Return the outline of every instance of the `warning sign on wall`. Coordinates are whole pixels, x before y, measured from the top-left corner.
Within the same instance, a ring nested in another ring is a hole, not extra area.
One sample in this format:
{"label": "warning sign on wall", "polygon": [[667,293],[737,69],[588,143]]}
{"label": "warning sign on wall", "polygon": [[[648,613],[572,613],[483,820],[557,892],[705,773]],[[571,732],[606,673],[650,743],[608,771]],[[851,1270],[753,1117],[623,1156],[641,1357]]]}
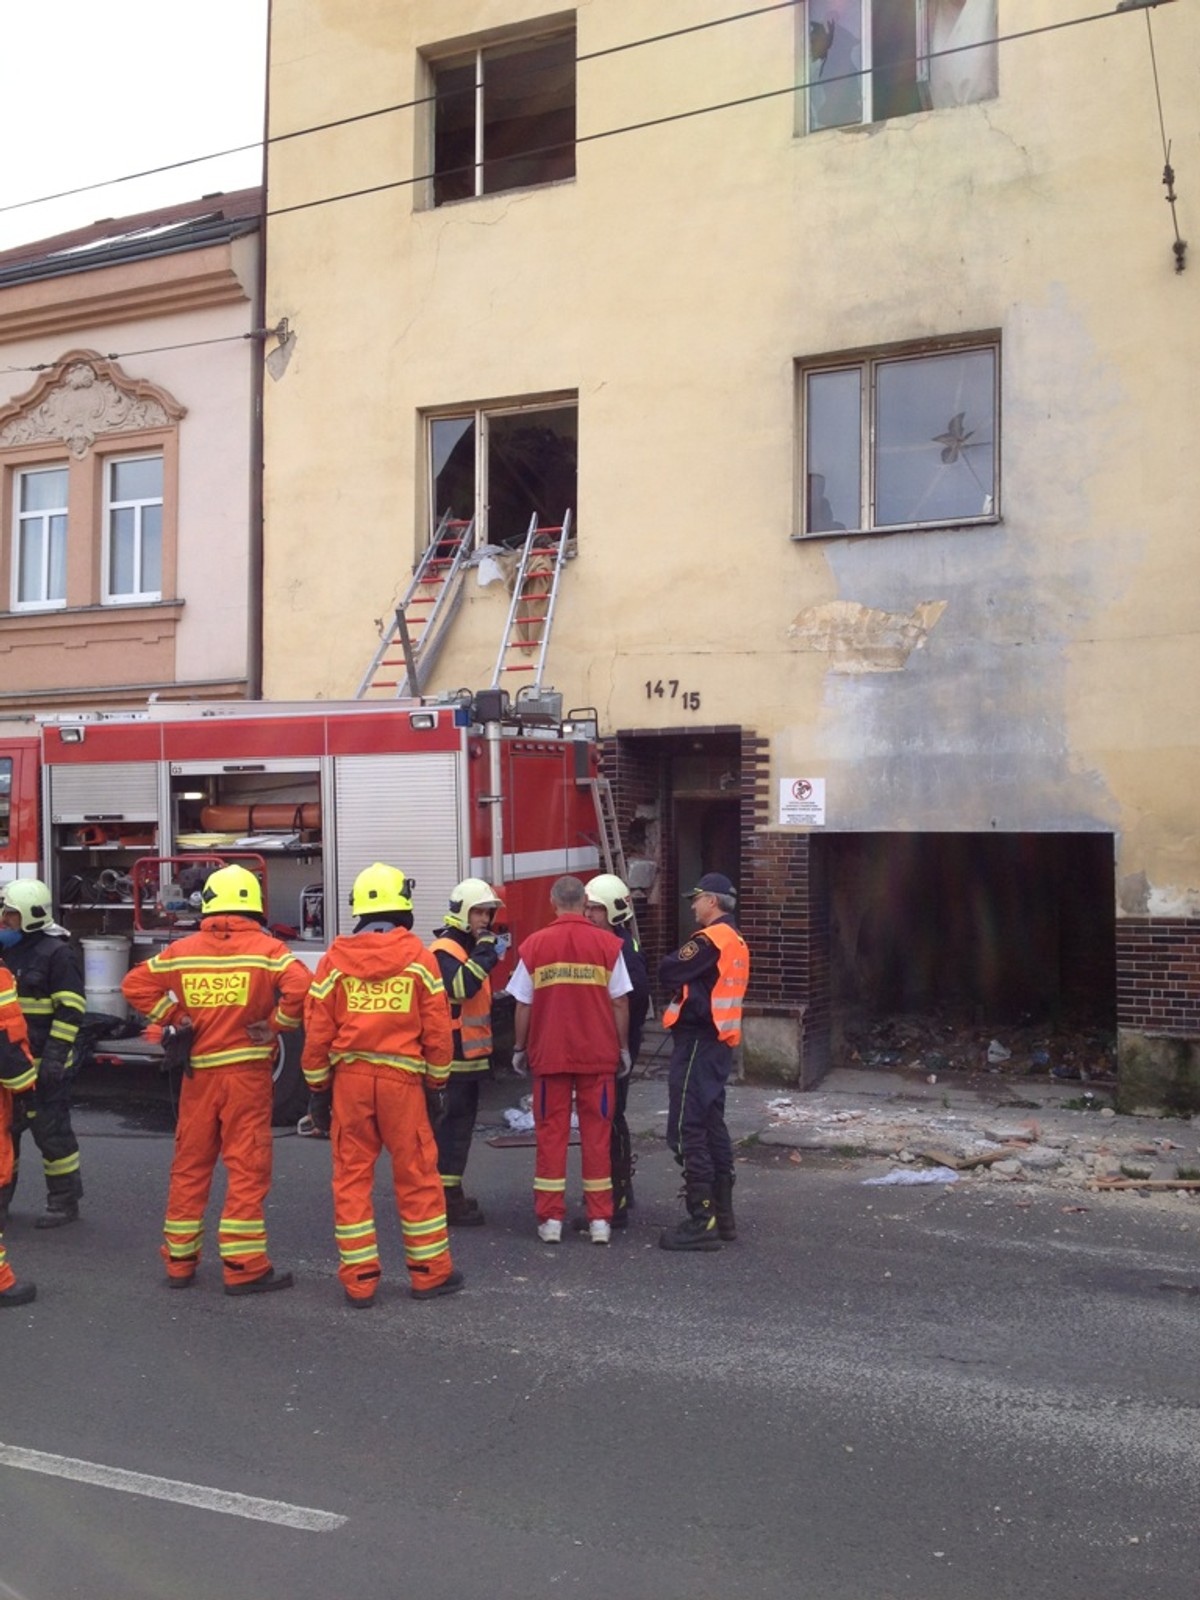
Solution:
{"label": "warning sign on wall", "polygon": [[783,825],[822,827],[825,823],[825,780],[821,778],[781,778],[780,786],[779,823]]}

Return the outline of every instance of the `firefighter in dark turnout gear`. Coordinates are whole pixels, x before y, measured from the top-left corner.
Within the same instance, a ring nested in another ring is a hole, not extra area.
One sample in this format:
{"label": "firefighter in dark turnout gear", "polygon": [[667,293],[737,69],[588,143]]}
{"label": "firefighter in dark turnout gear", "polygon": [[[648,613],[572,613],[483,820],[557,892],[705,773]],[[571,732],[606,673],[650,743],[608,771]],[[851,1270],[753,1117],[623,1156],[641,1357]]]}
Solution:
{"label": "firefighter in dark turnout gear", "polygon": [[[585,916],[596,926],[609,929],[621,939],[626,970],[633,987],[629,994],[628,1051],[617,1074],[611,1136],[613,1200],[612,1228],[625,1229],[633,1202],[632,1179],[634,1160],[626,1113],[632,1070],[637,1061],[651,997],[648,970],[633,928],[634,913],[630,889],[617,875],[606,873],[590,879],[585,886]],[[572,1226],[577,1233],[588,1231],[587,1216],[576,1219]]]}
{"label": "firefighter in dark turnout gear", "polygon": [[86,1007],[82,971],[65,931],[54,924],[49,889],[40,880],[18,879],[6,886],[0,916],[3,927],[4,959],[16,981],[19,1003],[28,1028],[30,1049],[38,1072],[34,1092],[14,1099],[12,1118],[13,1169],[11,1179],[0,1192],[0,1204],[6,1209],[18,1181],[21,1135],[28,1128],[41,1154],[47,1190],[47,1211],[34,1223],[37,1228],[55,1228],[77,1220],[82,1192],[79,1146],[71,1124],[71,1086],[77,1066],[76,1040]]}
{"label": "firefighter in dark turnout gear", "polygon": [[669,1071],[668,1143],[684,1169],[687,1216],[676,1228],[662,1232],[659,1245],[669,1250],[714,1250],[737,1237],[732,1198],[734,1179],[732,1143],[724,1119],[725,1095],[734,1049],[741,1039],[742,1006],[750,971],[749,951],[731,919],[737,898],[732,882],[719,872],[702,876],[690,896],[698,933],[660,964],[660,984],[673,997],[664,1010],[663,1022],[672,1032],[673,1048]]}
{"label": "firefighter in dark turnout gear", "polygon": [[465,1194],[463,1184],[478,1109],[481,1080],[489,1071],[492,1046],[492,1003],[491,972],[509,945],[506,937],[491,932],[493,918],[504,903],[490,885],[480,878],[467,878],[452,889],[444,926],[436,930],[431,949],[436,957],[449,1005],[453,1030],[453,1049],[445,1115],[435,1129],[438,1152],[438,1167],[445,1194],[448,1225],[454,1226],[482,1225],[486,1219],[476,1200]]}

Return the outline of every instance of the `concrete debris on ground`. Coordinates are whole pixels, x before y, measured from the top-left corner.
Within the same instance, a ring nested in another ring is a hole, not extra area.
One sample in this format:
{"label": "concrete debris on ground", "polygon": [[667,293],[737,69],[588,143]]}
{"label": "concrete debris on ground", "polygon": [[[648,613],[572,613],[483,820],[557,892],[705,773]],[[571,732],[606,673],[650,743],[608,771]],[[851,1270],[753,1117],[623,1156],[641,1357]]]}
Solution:
{"label": "concrete debris on ground", "polygon": [[[749,1082],[732,1082],[727,1092],[727,1123],[744,1154],[750,1145],[782,1148],[796,1165],[819,1153],[862,1163],[864,1176],[874,1176],[881,1161],[890,1169],[946,1167],[966,1181],[965,1187],[1012,1184],[1094,1193],[1114,1185],[1114,1198],[1125,1202],[1149,1195],[1193,1210],[1200,1209],[1200,1120],[1116,1114],[1106,1088],[1022,1074],[1021,1082],[982,1071],[948,1076],[937,1083],[889,1068],[874,1070],[839,1067],[829,1073],[815,1090],[803,1093]],[[634,1135],[664,1137],[667,1091],[665,1061],[643,1057],[632,1088],[628,1118]],[[997,1030],[980,1033],[984,1055]]]}
{"label": "concrete debris on ground", "polygon": [[849,1157],[877,1157],[915,1167],[943,1167],[984,1182],[1026,1181],[1076,1188],[1103,1187],[1109,1183],[1200,1190],[1200,1128],[1187,1121],[1114,1115],[1109,1107],[1088,1109],[1077,1101],[1064,1103],[1062,1087],[1049,1083],[1023,1090],[1027,1097],[1008,1113],[977,1090],[960,1089],[937,1098],[914,1087],[906,1093],[880,1073],[856,1073],[844,1069],[832,1072],[817,1091],[804,1095],[763,1094],[758,1142],[802,1152],[823,1151]]}

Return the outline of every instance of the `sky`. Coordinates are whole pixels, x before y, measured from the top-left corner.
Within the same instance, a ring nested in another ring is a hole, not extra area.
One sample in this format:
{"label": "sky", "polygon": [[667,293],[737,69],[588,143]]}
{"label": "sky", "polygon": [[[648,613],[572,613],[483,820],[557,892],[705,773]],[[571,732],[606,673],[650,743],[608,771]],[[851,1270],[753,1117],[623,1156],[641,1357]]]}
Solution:
{"label": "sky", "polygon": [[[0,0],[0,231],[0,250],[41,239],[99,220],[256,184],[262,175],[258,150],[117,184],[109,180],[262,140],[267,0]],[[27,205],[16,204],[103,181],[106,185],[72,197]]]}

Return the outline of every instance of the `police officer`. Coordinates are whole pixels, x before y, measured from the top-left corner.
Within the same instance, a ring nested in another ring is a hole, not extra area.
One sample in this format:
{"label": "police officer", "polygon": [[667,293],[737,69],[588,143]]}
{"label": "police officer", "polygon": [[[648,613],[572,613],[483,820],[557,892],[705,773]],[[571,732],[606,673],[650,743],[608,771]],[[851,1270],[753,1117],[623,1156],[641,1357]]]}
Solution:
{"label": "police officer", "polygon": [[684,1169],[687,1218],[660,1236],[660,1246],[670,1250],[716,1250],[722,1241],[737,1238],[732,1199],[734,1180],[732,1145],[724,1117],[726,1087],[732,1063],[732,1051],[741,1039],[742,1006],[750,971],[749,950],[731,919],[737,903],[734,885],[724,874],[703,874],[689,896],[698,933],[660,963],[660,986],[673,997],[662,1014],[673,1044],[669,1073],[668,1142]]}
{"label": "police officer", "polygon": [[192,1039],[181,1089],[162,1250],[169,1288],[182,1289],[193,1284],[201,1252],[205,1211],[219,1154],[229,1177],[218,1231],[225,1294],[239,1296],[291,1287],[293,1274],[276,1272],[267,1254],[265,1203],[272,1177],[272,1069],[278,1034],[299,1029],[311,976],[306,966],[263,926],[262,888],[258,878],[244,867],[233,863],[210,873],[201,892],[201,930],[176,941],[126,975],[121,988],[131,1006],[165,1028],[182,1028]]}
{"label": "police officer", "polygon": [[5,1210],[18,1181],[21,1136],[27,1127],[41,1153],[47,1190],[47,1210],[34,1224],[39,1229],[59,1227],[78,1219],[82,1187],[79,1146],[71,1124],[71,1085],[77,1069],[77,1037],[86,1007],[82,972],[66,931],[54,924],[49,887],[39,880],[18,879],[5,886],[1,916],[3,956],[15,979],[37,1073],[35,1091],[14,1100],[12,1125],[13,1169],[11,1179],[0,1192],[0,1204]]}
{"label": "police officer", "polygon": [[481,1079],[489,1071],[492,1046],[492,1001],[491,972],[509,945],[507,937],[492,932],[492,923],[503,902],[488,882],[468,877],[452,889],[444,925],[436,930],[431,949],[436,957],[449,1004],[453,1033],[453,1058],[451,1062],[446,1113],[437,1127],[438,1168],[445,1193],[447,1219],[450,1226],[482,1225],[486,1219],[477,1201],[465,1194],[463,1184],[478,1109]]}
{"label": "police officer", "polygon": [[[621,939],[626,970],[633,987],[629,993],[628,1038],[628,1067],[623,1060],[617,1074],[611,1140],[613,1198],[612,1227],[619,1230],[627,1227],[628,1213],[633,1203],[632,1184],[633,1157],[631,1136],[625,1114],[627,1106],[632,1067],[637,1061],[650,999],[649,973],[634,931],[634,907],[629,889],[620,877],[606,872],[590,879],[585,886],[585,916],[595,926],[608,929]],[[578,1232],[588,1231],[587,1216],[575,1220],[572,1227]]]}

